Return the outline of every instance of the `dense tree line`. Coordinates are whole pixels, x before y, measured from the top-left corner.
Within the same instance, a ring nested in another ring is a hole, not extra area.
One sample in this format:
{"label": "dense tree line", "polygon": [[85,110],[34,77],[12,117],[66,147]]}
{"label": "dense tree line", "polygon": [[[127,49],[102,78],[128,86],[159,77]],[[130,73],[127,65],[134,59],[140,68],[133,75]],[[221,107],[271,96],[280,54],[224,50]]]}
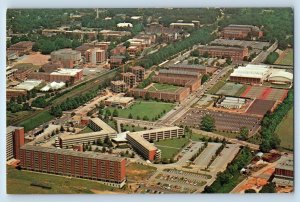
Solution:
{"label": "dense tree line", "polygon": [[195,30],[191,35],[191,36],[180,41],[170,44],[167,46],[160,49],[156,52],[152,54],[150,54],[144,57],[139,63],[139,65],[144,66],[142,67],[148,68],[154,65],[157,65],[161,63],[170,57],[186,49],[190,48],[194,45],[199,43],[204,44],[206,44],[213,40],[216,37],[213,35],[211,35],[211,31],[213,31],[209,28],[201,28],[203,29]]}
{"label": "dense tree line", "polygon": [[289,45],[293,46],[293,40],[294,14],[292,8],[260,8],[262,9],[256,8],[246,8],[242,9],[232,8],[223,9],[225,15],[224,19],[219,21],[220,29],[230,24],[244,24],[255,25],[261,28],[264,33],[263,39],[269,41],[273,41],[276,39],[278,40],[279,48],[284,49]]}
{"label": "dense tree line", "polygon": [[75,97],[69,98],[68,98],[63,102],[60,104],[56,106],[52,106],[50,110],[50,114],[55,116],[58,117],[62,116],[62,111],[71,110],[77,108],[83,104],[94,98],[97,94],[97,90],[94,90]]}
{"label": "dense tree line", "polygon": [[277,134],[275,134],[275,131],[277,127],[282,120],[287,114],[289,110],[293,107],[294,95],[294,90],[292,89],[288,92],[288,95],[285,99],[277,108],[273,113],[268,112],[264,117],[261,124],[261,133],[262,141],[260,145],[260,150],[264,152],[268,152],[272,149],[274,149],[278,148],[280,144],[280,140]]}
{"label": "dense tree line", "polygon": [[142,89],[151,84],[152,82],[152,78],[155,74],[155,73],[153,70],[148,77],[141,82],[138,86],[138,88]]}
{"label": "dense tree line", "polygon": [[234,181],[231,180],[236,177],[240,175],[240,170],[244,167],[251,161],[252,157],[251,150],[247,147],[243,147],[236,158],[228,165],[226,170],[222,173],[218,173],[217,176],[216,180],[209,186],[205,187],[203,192],[206,193],[218,193],[222,192],[223,187],[227,186],[231,184],[232,188],[236,185]]}

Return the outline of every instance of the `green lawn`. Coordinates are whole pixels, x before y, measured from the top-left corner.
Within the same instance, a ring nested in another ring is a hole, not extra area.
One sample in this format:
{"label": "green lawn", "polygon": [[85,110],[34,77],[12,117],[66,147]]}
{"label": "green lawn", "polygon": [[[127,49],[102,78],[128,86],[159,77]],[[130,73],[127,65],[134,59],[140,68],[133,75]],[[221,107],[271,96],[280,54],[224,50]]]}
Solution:
{"label": "green lawn", "polygon": [[120,109],[116,108],[112,107],[107,108],[112,112],[115,110],[113,109],[117,109],[118,113],[118,116],[124,118],[128,118],[129,114],[131,113],[134,119],[138,119],[137,118],[138,115],[142,120],[144,116],[146,116],[149,118],[149,121],[156,117],[161,116],[169,111],[174,107],[174,104],[170,103],[161,102],[149,101],[150,102],[144,101],[138,101],[129,107],[125,109]]}
{"label": "green lawn", "polygon": [[275,63],[276,64],[289,65],[293,65],[293,49],[287,49],[287,51],[286,49],[287,53],[284,58],[281,59],[280,56]]}
{"label": "green lawn", "polygon": [[123,126],[124,130],[132,132],[141,131],[146,130],[144,128],[137,126],[132,127],[132,125],[125,125]]}
{"label": "green lawn", "polygon": [[168,158],[166,159],[172,158],[188,143],[189,139],[187,138],[176,138],[172,139],[169,139],[161,140],[158,142],[154,142],[155,146],[161,150],[162,158]]}
{"label": "green lawn", "polygon": [[[92,193],[91,189],[102,191],[103,190],[114,191],[112,190],[120,191],[120,189],[114,188],[107,186],[95,181],[81,179],[75,178],[70,178],[63,176],[45,174],[36,172],[22,171],[9,167],[7,167],[7,193],[10,194],[71,194],[88,193]],[[52,189],[45,189],[38,187],[29,185],[33,182],[42,183],[52,186]]]}
{"label": "green lawn", "polygon": [[148,89],[150,90],[148,91],[164,91],[173,92],[177,91],[180,87],[178,86],[167,84],[154,83],[152,87]]}
{"label": "green lawn", "polygon": [[294,112],[293,108],[288,112],[287,117],[286,115],[278,126],[275,132],[278,134],[281,141],[281,143],[280,145],[284,148],[291,149],[295,148],[293,147],[294,141],[293,142],[294,136],[294,129],[293,125],[294,121],[293,122],[294,116]]}
{"label": "green lawn", "polygon": [[140,182],[145,183],[145,179],[146,179],[151,176],[153,172],[157,170],[157,168],[151,166],[135,163],[131,163],[127,166],[126,167],[126,174],[128,182]]}
{"label": "green lawn", "polygon": [[84,128],[80,133],[81,134],[86,133],[90,133],[95,131],[93,130],[89,127],[88,126]]}
{"label": "green lawn", "polygon": [[43,111],[35,116],[24,121],[19,124],[21,126],[23,126],[25,131],[29,131],[53,119],[54,117],[47,111]]}

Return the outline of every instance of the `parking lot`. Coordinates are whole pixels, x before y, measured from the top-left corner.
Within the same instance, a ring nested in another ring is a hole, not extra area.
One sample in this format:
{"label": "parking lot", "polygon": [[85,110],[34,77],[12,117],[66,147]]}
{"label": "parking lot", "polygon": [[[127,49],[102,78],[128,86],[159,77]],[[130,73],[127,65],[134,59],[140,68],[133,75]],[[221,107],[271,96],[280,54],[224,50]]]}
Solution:
{"label": "parking lot", "polygon": [[189,160],[199,149],[200,148],[202,147],[204,143],[202,142],[193,142],[184,149],[178,154],[178,160],[176,164],[182,165],[186,165]]}
{"label": "parking lot", "polygon": [[191,108],[179,119],[176,122],[176,124],[181,125],[183,125],[195,128],[200,128],[201,120],[205,115],[209,115],[213,117],[215,121],[216,130],[224,132],[239,132],[241,127],[247,127],[249,130],[249,134],[251,134],[257,131],[262,118],[251,115],[242,114],[234,113],[224,112],[209,110],[193,108]]}
{"label": "parking lot", "polygon": [[198,157],[194,160],[195,165],[200,166],[203,168],[206,168],[208,165],[213,155],[215,155],[215,154],[217,150],[221,145],[221,143],[208,143],[208,145]]}

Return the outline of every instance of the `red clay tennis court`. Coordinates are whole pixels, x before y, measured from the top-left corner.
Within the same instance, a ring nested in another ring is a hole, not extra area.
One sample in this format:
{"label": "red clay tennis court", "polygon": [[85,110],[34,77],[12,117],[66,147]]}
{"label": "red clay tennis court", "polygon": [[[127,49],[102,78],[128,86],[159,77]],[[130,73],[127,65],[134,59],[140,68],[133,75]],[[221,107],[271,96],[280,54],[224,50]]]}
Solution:
{"label": "red clay tennis court", "polygon": [[285,98],[287,96],[288,90],[284,89],[279,89],[261,86],[248,86],[246,90],[241,94],[241,97],[244,97],[253,99],[270,100],[282,102]]}

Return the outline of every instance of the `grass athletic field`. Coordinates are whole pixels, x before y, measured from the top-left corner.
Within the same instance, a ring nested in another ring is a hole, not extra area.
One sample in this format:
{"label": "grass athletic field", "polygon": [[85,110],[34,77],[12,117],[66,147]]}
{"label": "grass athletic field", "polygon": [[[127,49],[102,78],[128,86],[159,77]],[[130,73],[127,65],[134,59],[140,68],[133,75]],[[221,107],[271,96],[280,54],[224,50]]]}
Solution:
{"label": "grass athletic field", "polygon": [[113,109],[117,109],[118,113],[118,116],[124,118],[128,118],[130,113],[131,113],[134,119],[138,119],[137,118],[138,115],[142,120],[144,116],[146,116],[151,120],[158,116],[161,116],[171,110],[174,106],[174,104],[170,103],[161,102],[149,101],[138,101],[129,107],[125,109],[120,109],[116,108],[112,107],[107,108],[112,112],[115,110]]}
{"label": "grass athletic field", "polygon": [[288,65],[293,65],[293,49],[286,49],[279,57],[275,62],[275,64]]}
{"label": "grass athletic field", "polygon": [[47,111],[45,111],[38,114],[32,118],[26,120],[20,123],[20,126],[23,126],[25,131],[29,131],[53,119],[54,117]]}
{"label": "grass athletic field", "polygon": [[238,96],[244,92],[247,87],[245,85],[241,84],[230,83],[226,83],[220,90],[218,90],[216,94],[231,96]]}
{"label": "grass athletic field", "polygon": [[281,143],[280,145],[284,148],[291,149],[295,148],[293,147],[294,141],[293,142],[294,133],[293,120],[294,116],[294,112],[293,107],[283,119],[276,129],[276,133],[277,133],[281,141]]}

